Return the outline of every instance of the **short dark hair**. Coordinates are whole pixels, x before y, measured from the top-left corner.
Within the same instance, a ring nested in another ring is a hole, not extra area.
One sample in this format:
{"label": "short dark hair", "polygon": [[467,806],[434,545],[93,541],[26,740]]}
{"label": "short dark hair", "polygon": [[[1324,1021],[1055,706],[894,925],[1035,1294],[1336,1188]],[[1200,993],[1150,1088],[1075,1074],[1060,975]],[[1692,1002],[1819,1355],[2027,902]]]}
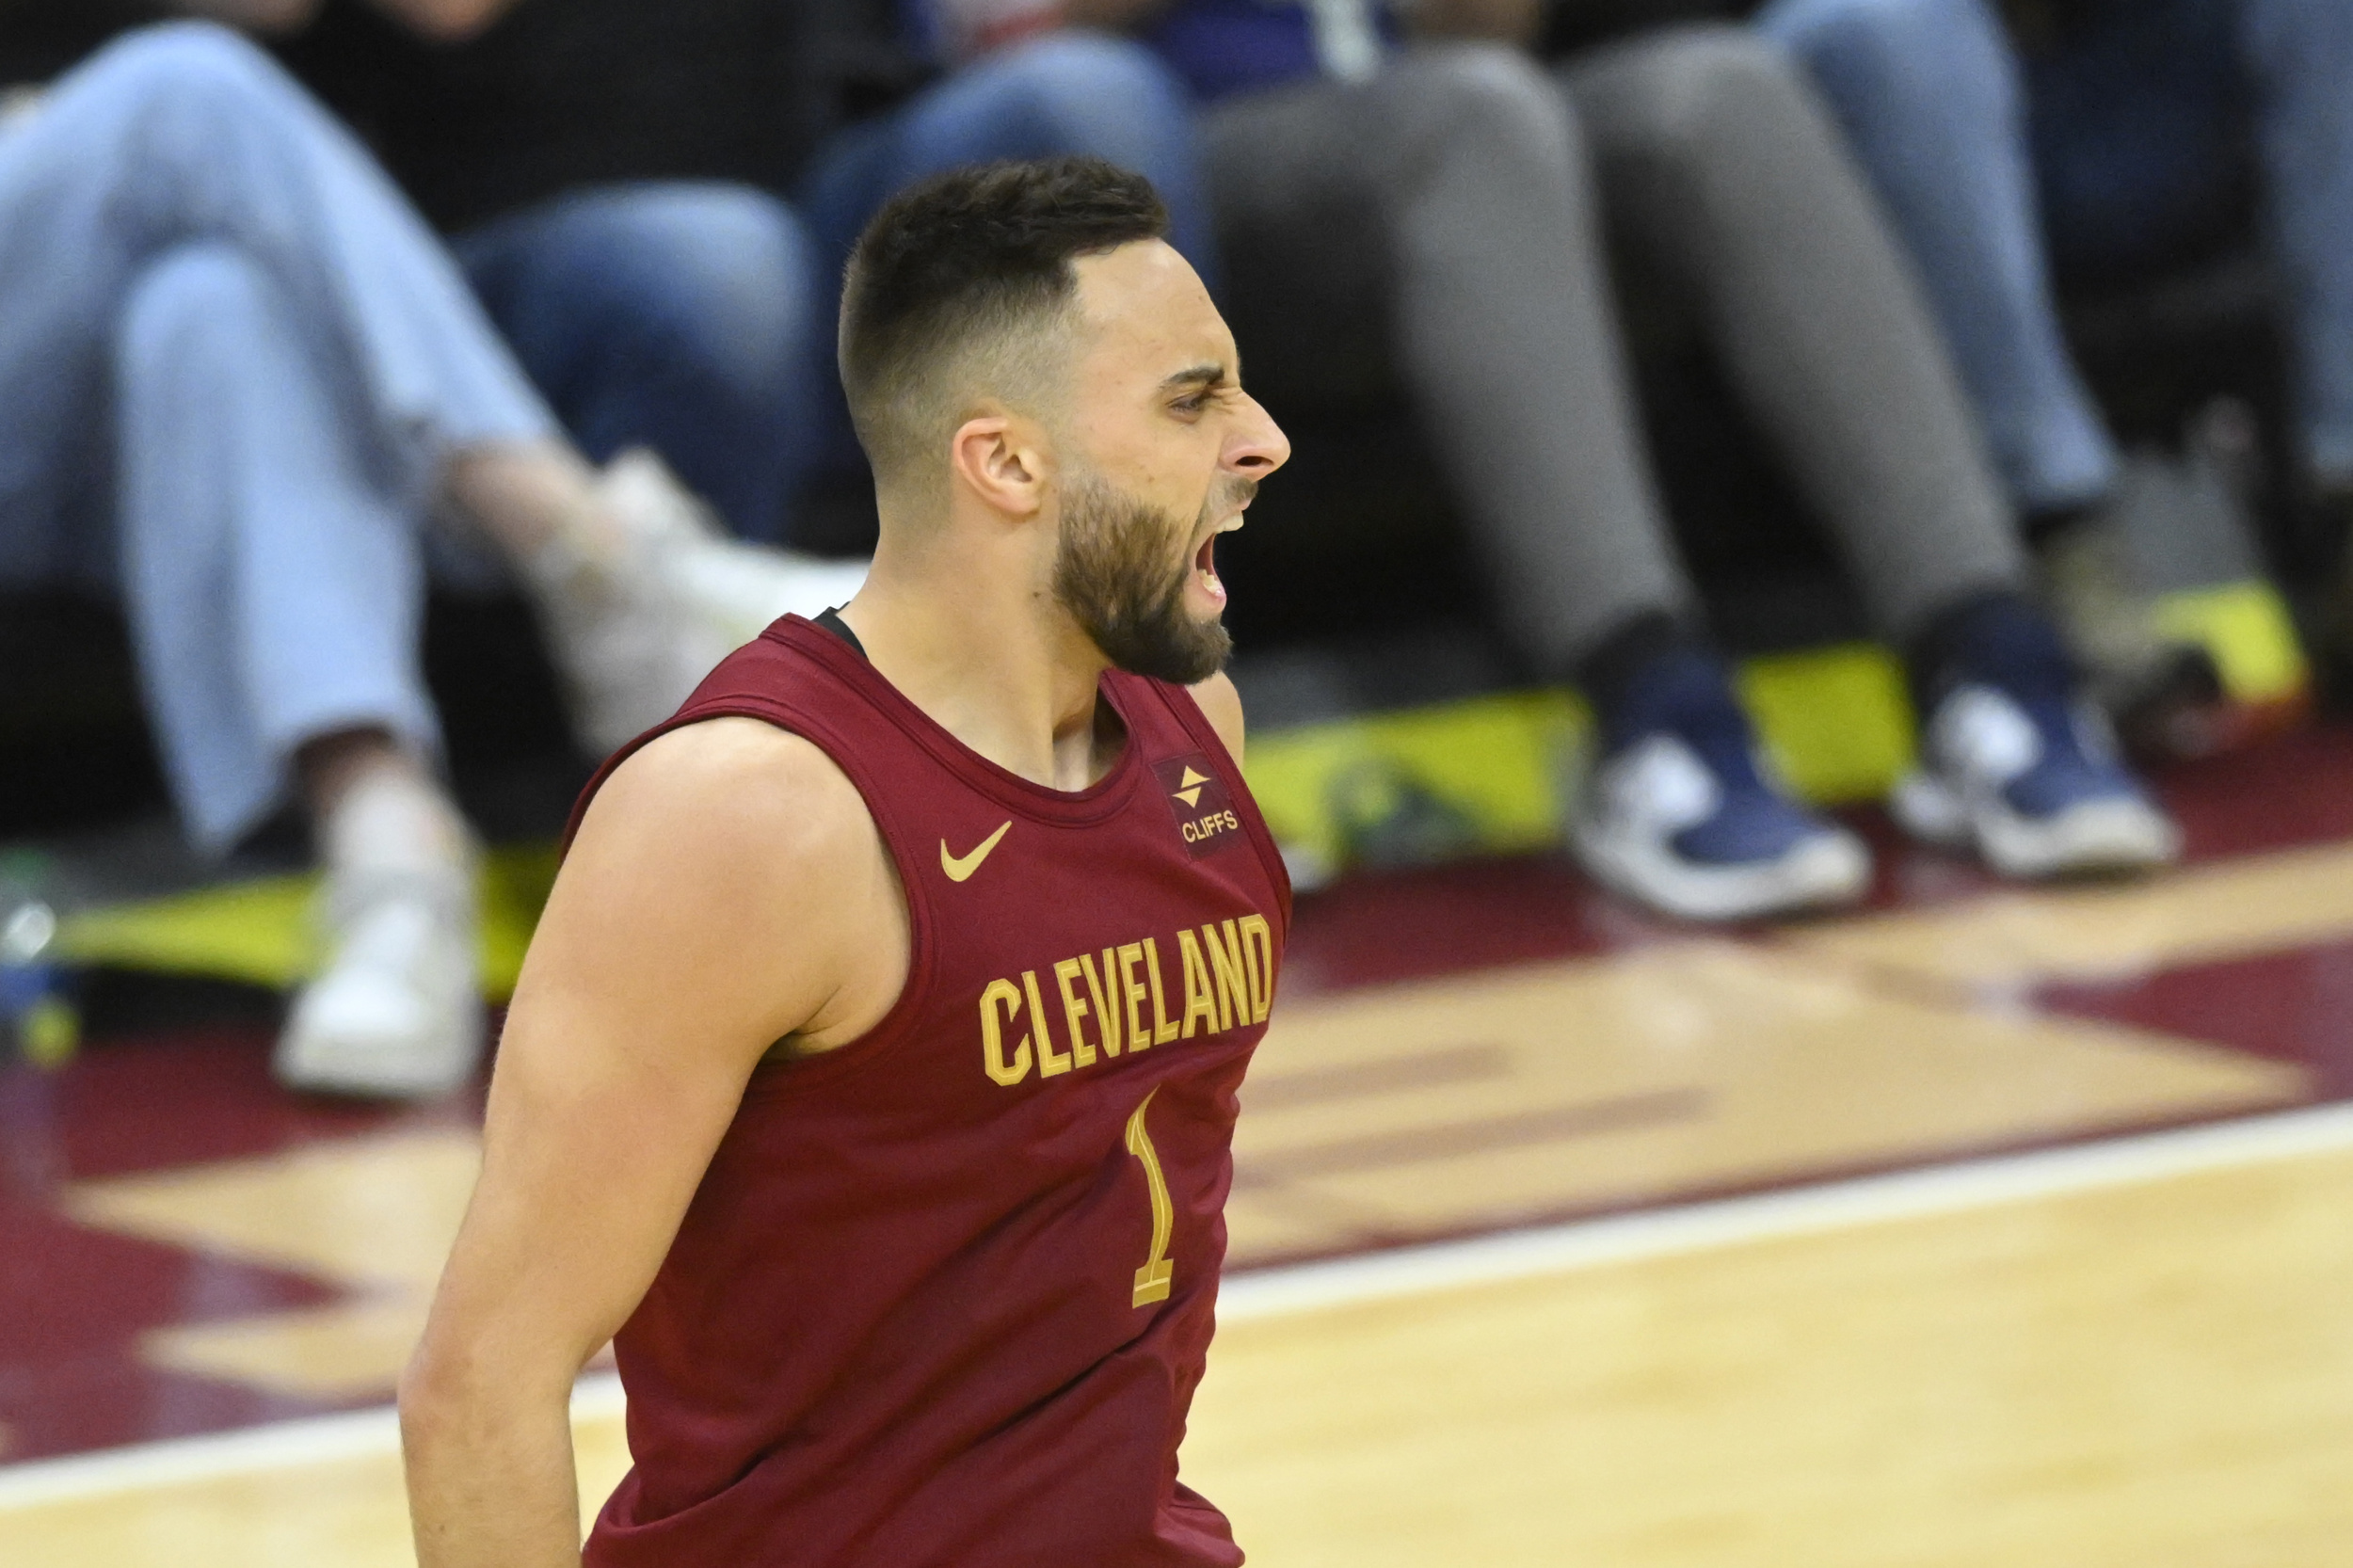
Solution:
{"label": "short dark hair", "polygon": [[848,263],[839,325],[839,366],[856,429],[878,477],[907,466],[945,437],[943,398],[956,394],[959,362],[1038,335],[1069,307],[1078,288],[1073,259],[1166,235],[1167,210],[1147,179],[1097,159],[1073,156],[1025,162],[1001,162],[954,169],[920,183],[891,200],[864,229]]}

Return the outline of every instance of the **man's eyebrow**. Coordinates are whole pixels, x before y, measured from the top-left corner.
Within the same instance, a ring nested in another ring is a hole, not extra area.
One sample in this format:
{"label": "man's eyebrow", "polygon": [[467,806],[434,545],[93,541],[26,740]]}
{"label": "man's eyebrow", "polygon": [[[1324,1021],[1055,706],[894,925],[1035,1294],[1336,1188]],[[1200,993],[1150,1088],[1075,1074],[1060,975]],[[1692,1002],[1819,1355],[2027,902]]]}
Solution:
{"label": "man's eyebrow", "polygon": [[1176,372],[1165,377],[1160,385],[1165,392],[1190,386],[1205,386],[1213,387],[1225,383],[1228,378],[1227,366],[1217,362],[1205,362]]}

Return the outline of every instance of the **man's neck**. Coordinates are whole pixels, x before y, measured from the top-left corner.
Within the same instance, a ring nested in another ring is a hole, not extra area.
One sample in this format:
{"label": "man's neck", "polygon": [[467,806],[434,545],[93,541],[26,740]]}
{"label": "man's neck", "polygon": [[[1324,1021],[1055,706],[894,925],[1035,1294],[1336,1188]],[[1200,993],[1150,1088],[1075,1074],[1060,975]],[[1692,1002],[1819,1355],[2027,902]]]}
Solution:
{"label": "man's neck", "polygon": [[1006,572],[1001,562],[962,560],[943,547],[918,556],[887,548],[879,552],[865,585],[841,613],[877,672],[932,719],[977,754],[1024,778],[1064,792],[1084,789],[1106,775],[1125,744],[1114,718],[1097,702],[1097,683],[1106,662],[1093,644],[1027,572]]}

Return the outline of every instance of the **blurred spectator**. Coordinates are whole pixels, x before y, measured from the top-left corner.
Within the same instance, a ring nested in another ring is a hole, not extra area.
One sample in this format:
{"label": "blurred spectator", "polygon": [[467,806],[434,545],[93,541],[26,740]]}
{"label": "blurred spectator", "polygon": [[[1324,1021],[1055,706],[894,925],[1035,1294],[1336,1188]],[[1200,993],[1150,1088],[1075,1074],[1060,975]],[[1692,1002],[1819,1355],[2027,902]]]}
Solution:
{"label": "blurred spectator", "polygon": [[1421,39],[1400,40],[1386,11],[1341,0],[1075,0],[1075,18],[1141,30],[1204,102],[1205,155],[1231,313],[1258,392],[1276,408],[1357,403],[1367,376],[1395,376],[1416,402],[1458,488],[1511,629],[1542,669],[1578,677],[1596,705],[1602,744],[1574,822],[1574,843],[1595,874],[1645,902],[1690,918],[1732,919],[1858,896],[1867,869],[1860,842],[1791,801],[1764,768],[1722,661],[1705,646],[1649,471],[1611,307],[1600,234],[1603,209],[1705,324],[1745,401],[1827,520],[1888,637],[1908,652],[1925,726],[1925,764],[1893,804],[1915,833],[1970,845],[2012,875],[2164,860],[2175,835],[2105,746],[2052,628],[2025,600],[2011,520],[1910,280],[1823,116],[1775,49],[1738,28],[1680,28],[1607,47],[1546,74],[1517,49],[1538,19],[1534,0],[1425,0],[1411,13]]}
{"label": "blurred spectator", "polygon": [[480,1048],[469,836],[433,773],[439,732],[417,664],[424,520],[443,499],[476,524],[531,593],[586,740],[606,747],[662,717],[760,612],[723,601],[813,584],[751,550],[705,537],[661,474],[632,459],[600,475],[567,444],[433,238],[358,147],[257,50],[216,26],[177,23],[113,43],[0,130],[0,584],[95,586],[123,599],[168,776],[191,837],[212,849],[233,843],[296,791],[310,809],[326,870],[327,965],[295,1003],[276,1061],[289,1083],[350,1093],[428,1094],[462,1080]]}
{"label": "blurred spectator", "polygon": [[490,318],[583,452],[600,464],[629,447],[650,447],[742,536],[773,542],[786,537],[788,495],[805,460],[809,334],[830,340],[815,312],[824,289],[797,216],[759,183],[806,152],[824,121],[792,74],[818,40],[813,19],[828,8],[722,0],[178,0],[179,6],[270,36],[291,70],[375,149],[396,181],[444,232]]}
{"label": "blurred spectator", "polygon": [[2297,374],[2299,435],[2309,492],[2345,517],[2353,517],[2353,10],[2339,0],[2021,0],[2007,6],[2014,31],[1990,0],[1773,0],[1757,20],[1810,66],[1909,248],[2012,494],[2054,572],[2053,585],[2083,645],[2132,649],[2114,623],[2134,607],[2100,569],[2104,508],[2115,498],[2118,451],[2070,356],[2053,303],[2052,268],[2079,281],[2129,280],[2208,253],[2247,217],[2252,175],[2265,186],[2267,246],[2283,278]]}
{"label": "blurred spectator", "polygon": [[[895,192],[932,174],[964,164],[1085,152],[1144,174],[1153,182],[1170,210],[1172,244],[1209,278],[1213,247],[1200,180],[1196,132],[1181,82],[1142,43],[1102,33],[1051,31],[1050,14],[1023,0],[980,0],[915,15],[946,32],[920,25],[904,40],[912,54],[957,59],[959,68],[894,106],[842,129],[818,147],[799,187],[829,290],[824,300],[829,324],[851,249],[867,222]],[[830,332],[824,334],[816,467],[863,475],[865,467],[833,369]]]}
{"label": "blurred spectator", "polygon": [[790,493],[807,461],[817,357],[830,351],[830,296],[801,222],[776,194],[840,115],[825,86],[840,71],[837,19],[856,3],[773,5],[763,0],[16,0],[0,32],[11,56],[71,59],[128,24],[173,14],[203,15],[267,39],[295,74],[354,129],[451,245],[483,305],[577,444],[597,463],[638,445],[653,450],[743,537],[783,538]]}
{"label": "blurred spectator", "polygon": [[1145,48],[1126,40],[1064,36],[1022,40],[1020,25],[992,31],[990,57],[940,80],[936,42],[906,24],[920,8],[865,0],[180,0],[271,29],[288,64],[377,150],[397,180],[445,232],[493,319],[592,459],[636,443],[653,447],[749,537],[794,537],[789,505],[812,472],[864,477],[833,371],[833,325],[840,272],[863,222],[903,185],[955,164],[1090,150],[1152,176],[1173,200],[1178,245],[1199,255],[1205,236],[1182,91]]}

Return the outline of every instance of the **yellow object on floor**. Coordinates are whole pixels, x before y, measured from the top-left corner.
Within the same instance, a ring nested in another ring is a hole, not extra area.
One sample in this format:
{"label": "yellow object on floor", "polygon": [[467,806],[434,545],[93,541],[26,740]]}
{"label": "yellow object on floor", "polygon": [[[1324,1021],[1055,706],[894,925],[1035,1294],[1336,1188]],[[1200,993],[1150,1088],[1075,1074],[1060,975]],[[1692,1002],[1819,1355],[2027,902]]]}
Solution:
{"label": "yellow object on floor", "polygon": [[2305,689],[2310,674],[2286,605],[2274,588],[2262,582],[2241,582],[2169,594],[2157,601],[2156,617],[2161,632],[2203,646],[2214,658],[2229,697],[2240,703],[2265,704],[2293,699]]}
{"label": "yellow object on floor", "polygon": [[[226,980],[289,989],[312,972],[319,956],[311,914],[319,878],[308,874],[265,879],[71,914],[60,923],[59,952],[68,963]],[[510,997],[535,923],[554,876],[556,858],[552,844],[507,847],[488,855],[480,875],[482,985],[493,1001]]]}
{"label": "yellow object on floor", "polygon": [[[1252,789],[1277,839],[1312,871],[1383,856],[1366,840],[1379,832],[1378,807],[1446,821],[1436,847],[1463,852],[1507,853],[1541,847],[1561,839],[1569,782],[1579,769],[1592,724],[1590,711],[1573,692],[1552,689],[1512,693],[1252,735],[1248,769]],[[1770,759],[1799,795],[1819,806],[1876,799],[1891,788],[1913,756],[1913,726],[1899,667],[1884,648],[1855,644],[1747,660],[1737,670],[1737,684]]]}
{"label": "yellow object on floor", "polygon": [[[1354,863],[1527,852],[1558,841],[1593,719],[1581,698],[1563,688],[1506,693],[1253,734],[1247,769],[1253,792],[1304,882]],[[1737,669],[1737,684],[1771,761],[1801,799],[1827,807],[1882,797],[1913,760],[1915,729],[1899,664],[1880,645],[1851,644],[1747,660]],[[317,961],[309,913],[316,878],[287,876],[75,915],[65,922],[60,946],[69,962],[293,986]],[[2309,676],[2283,602],[2266,584],[2244,583],[2172,595],[2163,604],[2167,629],[2210,648],[2234,701],[2267,704],[2294,697]],[[556,866],[552,844],[504,849],[489,856],[483,874],[482,984],[493,1000],[508,997]]]}

